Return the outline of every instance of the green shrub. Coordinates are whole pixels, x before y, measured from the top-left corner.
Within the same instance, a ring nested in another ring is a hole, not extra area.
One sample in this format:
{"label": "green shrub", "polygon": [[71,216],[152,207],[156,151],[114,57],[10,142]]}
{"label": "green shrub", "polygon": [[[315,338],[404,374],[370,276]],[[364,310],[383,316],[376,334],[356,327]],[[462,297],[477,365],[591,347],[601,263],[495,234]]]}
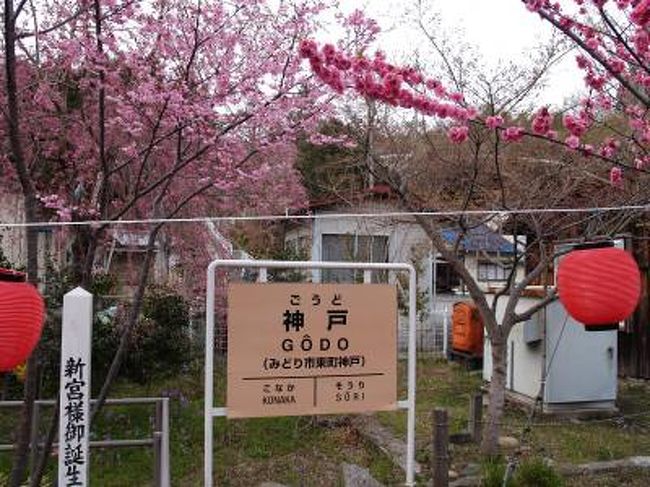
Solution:
{"label": "green shrub", "polygon": [[[148,381],[152,376],[159,377],[168,376],[186,368],[192,359],[189,330],[190,324],[188,303],[171,289],[160,287],[152,287],[147,290],[143,303],[141,318],[133,331],[119,376],[143,383]],[[58,390],[61,335],[62,301],[64,293],[73,287],[66,273],[50,269],[47,294],[48,315],[39,344],[39,362],[41,366],[40,386],[42,395],[48,397]],[[129,307],[116,305],[110,301],[96,299],[95,304],[92,343],[92,376],[91,383],[94,395],[98,392],[106,376],[119,345],[122,327],[128,317]],[[1,385],[7,399],[16,399],[22,396],[22,385],[11,374],[10,379]],[[109,276],[102,275],[92,282],[91,290],[100,295],[109,294],[115,281]]]}
{"label": "green shrub", "polygon": [[560,487],[565,484],[559,474],[554,471],[552,467],[548,465],[541,459],[533,459],[524,462],[519,465],[514,476],[514,484],[518,487]]}
{"label": "green shrub", "polygon": [[143,302],[142,316],[135,328],[129,344],[129,350],[125,362],[125,374],[130,378],[139,382],[147,382],[152,376],[159,377],[172,375],[185,370],[192,358],[191,348],[189,306],[186,300],[171,289],[159,286],[153,286],[148,290]]}
{"label": "green shrub", "polygon": [[[119,343],[119,338],[113,318],[116,308],[114,306],[94,313],[92,340],[92,369],[91,386],[94,394],[98,392],[107,373]],[[53,395],[58,389],[61,346],[61,330],[62,308],[49,310],[39,346],[39,361],[41,368],[41,392],[46,397]]]}
{"label": "green shrub", "polygon": [[[46,320],[39,346],[39,361],[41,372],[40,384],[42,396],[48,397],[58,392],[61,343],[61,328],[63,299],[65,294],[75,287],[74,281],[70,268],[57,268],[51,260],[46,260],[45,288],[44,292],[47,310]],[[92,372],[91,385],[94,393],[98,392],[109,368],[119,342],[119,337],[116,333],[113,318],[117,308],[112,301],[104,299],[102,296],[110,294],[113,290],[116,282],[115,277],[105,273],[96,273],[93,277],[88,290],[94,297],[93,301],[94,313],[92,341]]]}

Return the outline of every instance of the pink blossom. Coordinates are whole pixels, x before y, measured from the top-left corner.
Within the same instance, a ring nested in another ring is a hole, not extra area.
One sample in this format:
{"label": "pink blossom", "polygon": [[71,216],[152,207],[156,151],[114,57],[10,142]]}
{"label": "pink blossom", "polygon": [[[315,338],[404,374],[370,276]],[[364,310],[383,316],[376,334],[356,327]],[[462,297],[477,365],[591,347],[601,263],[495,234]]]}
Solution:
{"label": "pink blossom", "polygon": [[404,108],[412,108],[413,106],[414,99],[412,94],[409,90],[401,89],[398,96],[399,105]]}
{"label": "pink blossom", "polygon": [[588,60],[584,55],[580,54],[576,56],[576,61],[579,68],[582,69],[590,68],[592,65],[591,61]]}
{"label": "pink blossom", "polygon": [[466,126],[454,126],[449,129],[448,134],[449,139],[454,143],[459,144],[465,142],[468,138],[469,132],[469,128]]}
{"label": "pink blossom", "polygon": [[348,17],[344,19],[343,26],[352,28],[356,34],[360,41],[370,42],[374,39],[376,34],[380,32],[380,28],[377,22],[373,19],[367,17],[361,9],[355,9]]}
{"label": "pink blossom", "polygon": [[333,63],[336,55],[336,48],[331,44],[325,44],[322,49],[323,55],[325,59],[325,63],[328,64]]}
{"label": "pink blossom", "polygon": [[352,67],[354,72],[357,73],[362,73],[366,71],[370,68],[370,62],[365,57],[361,56],[360,57],[354,58],[352,61]]}
{"label": "pink blossom", "polygon": [[469,107],[464,110],[464,114],[462,118],[466,118],[468,120],[474,120],[476,119],[478,115],[478,110],[473,107]]}
{"label": "pink blossom", "polygon": [[650,21],[650,0],[642,0],[637,3],[630,16],[631,20],[636,24],[644,28]]}
{"label": "pink blossom", "polygon": [[449,95],[449,98],[453,101],[457,103],[461,103],[464,101],[464,97],[462,93],[458,92],[454,92]]}
{"label": "pink blossom", "polygon": [[403,74],[404,78],[409,84],[413,86],[418,85],[422,83],[424,78],[423,78],[422,74],[413,68],[407,68]]}
{"label": "pink blossom", "polygon": [[607,77],[603,75],[598,75],[594,73],[590,72],[585,77],[585,83],[590,87],[599,92],[606,85]]}
{"label": "pink blossom", "polygon": [[610,158],[614,155],[614,151],[611,147],[607,146],[602,146],[599,151],[599,153],[602,157],[606,158]]}
{"label": "pink blossom", "polygon": [[639,157],[635,159],[635,165],[636,169],[641,170],[645,169],[649,164],[650,166],[650,156],[642,156],[644,157]]}
{"label": "pink blossom", "polygon": [[533,132],[537,134],[544,135],[550,130],[552,118],[547,108],[543,106],[537,113],[534,118],[532,124]]}
{"label": "pink blossom", "polygon": [[587,123],[584,118],[580,117],[576,117],[570,114],[568,114],[563,117],[563,123],[566,129],[573,135],[577,137],[581,137],[585,133],[587,129]]}
{"label": "pink blossom", "polygon": [[438,97],[443,98],[448,97],[447,90],[440,84],[434,88],[434,92]]}
{"label": "pink blossom", "polygon": [[427,100],[424,96],[418,95],[414,97],[414,107],[417,111],[421,112],[425,112],[426,110],[427,104]]}
{"label": "pink blossom", "polygon": [[526,5],[527,9],[533,12],[537,12],[538,11],[547,4],[547,0],[527,0]]}
{"label": "pink blossom", "polygon": [[504,121],[502,117],[499,115],[495,115],[497,116],[488,116],[485,121],[486,124],[489,128],[494,129],[503,126]]}
{"label": "pink blossom", "polygon": [[623,175],[622,170],[620,167],[616,166],[610,170],[610,174],[609,177],[611,185],[615,187],[621,187],[623,183]]}
{"label": "pink blossom", "polygon": [[620,74],[624,72],[626,66],[625,62],[621,59],[617,58],[611,58],[608,62],[609,65],[612,72],[616,74]]}
{"label": "pink blossom", "polygon": [[611,109],[612,107],[612,102],[611,100],[608,96],[601,94],[596,97],[595,102],[597,107],[607,111]]}
{"label": "pink blossom", "polygon": [[311,59],[318,53],[318,49],[316,43],[312,40],[303,40],[300,44],[299,48],[299,52],[301,57]]}
{"label": "pink blossom", "polygon": [[426,82],[426,87],[431,90],[434,90],[440,86],[440,82],[438,80],[434,79],[428,79]]}
{"label": "pink blossom", "polygon": [[570,148],[574,150],[578,149],[580,145],[580,138],[574,135],[571,135],[565,139],[565,144]]}
{"label": "pink blossom", "polygon": [[351,68],[352,64],[350,60],[342,53],[338,52],[335,56],[334,61],[334,65],[340,70],[346,71]]}
{"label": "pink blossom", "polygon": [[588,48],[593,50],[597,50],[600,46],[601,44],[597,37],[590,37],[585,43]]}
{"label": "pink blossom", "polygon": [[575,22],[570,18],[565,16],[561,16],[559,20],[559,22],[560,26],[565,28],[570,29],[574,26]]}
{"label": "pink blossom", "polygon": [[390,96],[395,97],[399,95],[401,87],[403,80],[401,76],[393,73],[389,73],[384,79],[384,84]]}
{"label": "pink blossom", "polygon": [[504,141],[513,142],[517,142],[521,140],[523,136],[523,132],[522,128],[515,126],[511,126],[502,132],[502,136]]}
{"label": "pink blossom", "polygon": [[616,152],[620,146],[620,142],[618,140],[608,137],[600,148],[599,153],[602,157],[609,158],[613,157]]}

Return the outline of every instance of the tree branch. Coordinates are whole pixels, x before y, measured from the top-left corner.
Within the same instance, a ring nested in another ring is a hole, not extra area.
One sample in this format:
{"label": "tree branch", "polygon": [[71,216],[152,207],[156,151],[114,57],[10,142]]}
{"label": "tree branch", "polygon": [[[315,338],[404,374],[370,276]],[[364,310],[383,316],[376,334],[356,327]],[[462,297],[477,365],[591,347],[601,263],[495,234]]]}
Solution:
{"label": "tree branch", "polygon": [[[619,73],[612,69],[610,65],[599,55],[592,49],[590,49],[582,39],[569,28],[563,26],[552,16],[542,9],[538,10],[539,15],[546,20],[572,40],[586,52],[596,61],[613,77],[633,95],[640,102],[647,108],[650,108],[650,99],[642,93],[625,78]],[[527,0],[522,0],[525,4]]]}
{"label": "tree branch", "polygon": [[555,290],[551,290],[551,292],[544,298],[529,308],[524,312],[520,313],[516,313],[512,316],[515,324],[529,320],[534,314],[543,309],[552,302],[556,301],[559,297]]}

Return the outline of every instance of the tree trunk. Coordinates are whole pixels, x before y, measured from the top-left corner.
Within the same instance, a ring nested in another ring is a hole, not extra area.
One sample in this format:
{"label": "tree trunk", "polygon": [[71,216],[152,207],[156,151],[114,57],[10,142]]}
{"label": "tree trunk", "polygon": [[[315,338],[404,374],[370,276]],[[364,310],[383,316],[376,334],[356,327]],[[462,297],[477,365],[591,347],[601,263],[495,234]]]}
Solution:
{"label": "tree trunk", "polygon": [[498,336],[492,338],[491,345],[492,367],[492,373],[489,391],[489,401],[486,419],[483,431],[483,439],[481,445],[481,451],[484,455],[493,456],[498,454],[498,442],[505,401],[507,358],[507,354],[506,339],[502,336]]}
{"label": "tree trunk", "polygon": [[[24,386],[24,405],[21,412],[21,417],[17,427],[16,438],[17,446],[14,453],[10,482],[10,487],[18,487],[25,480],[28,461],[28,457],[31,436],[32,416],[34,405],[38,392],[39,363],[38,356],[38,345],[27,361],[26,378]],[[27,247],[27,271],[28,281],[34,285],[38,286],[38,233],[34,227],[26,227],[25,232]],[[37,220],[36,200],[30,187],[23,189],[26,222],[33,222]]]}
{"label": "tree trunk", "polygon": [[155,254],[155,247],[157,236],[163,224],[159,224],[149,233],[147,248],[144,261],[140,273],[139,281],[127,322],[124,327],[117,350],[112,362],[106,378],[91,410],[90,417],[91,424],[104,405],[113,384],[116,379],[125,356],[127,352],[128,341],[140,315],[146,289]]}
{"label": "tree trunk", "polygon": [[[33,223],[37,221],[37,208],[38,204],[31,178],[23,151],[20,130],[20,114],[16,73],[16,15],[13,0],[5,0],[3,16],[4,24],[5,80],[6,96],[6,115],[10,160],[16,171],[21,186],[24,199],[24,214],[26,223]],[[25,478],[27,466],[29,445],[31,433],[31,419],[34,402],[37,394],[38,369],[37,351],[28,359],[24,395],[25,404],[22,410],[21,419],[17,425],[16,440],[17,446],[15,450],[9,482],[10,487],[18,487]],[[33,227],[25,227],[25,234],[27,249],[27,269],[28,281],[37,286],[38,280],[37,272],[38,264],[38,230]]]}

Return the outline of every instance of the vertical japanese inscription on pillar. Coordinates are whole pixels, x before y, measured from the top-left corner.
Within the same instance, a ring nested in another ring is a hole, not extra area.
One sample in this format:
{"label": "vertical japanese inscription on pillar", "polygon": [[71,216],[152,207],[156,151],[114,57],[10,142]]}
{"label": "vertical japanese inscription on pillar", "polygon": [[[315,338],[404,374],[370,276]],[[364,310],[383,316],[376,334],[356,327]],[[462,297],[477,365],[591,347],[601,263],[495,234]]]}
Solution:
{"label": "vertical japanese inscription on pillar", "polygon": [[89,445],[89,418],[91,363],[92,307],[93,296],[81,288],[77,288],[65,295],[63,308],[60,383],[59,441],[58,454],[59,459],[58,482],[59,487],[84,487],[88,485]]}
{"label": "vertical japanese inscription on pillar", "polygon": [[228,373],[227,398],[228,418],[344,413],[389,410],[396,409],[397,311],[396,290],[394,286],[377,284],[332,284],[281,283],[277,284],[231,284],[228,291]]}

